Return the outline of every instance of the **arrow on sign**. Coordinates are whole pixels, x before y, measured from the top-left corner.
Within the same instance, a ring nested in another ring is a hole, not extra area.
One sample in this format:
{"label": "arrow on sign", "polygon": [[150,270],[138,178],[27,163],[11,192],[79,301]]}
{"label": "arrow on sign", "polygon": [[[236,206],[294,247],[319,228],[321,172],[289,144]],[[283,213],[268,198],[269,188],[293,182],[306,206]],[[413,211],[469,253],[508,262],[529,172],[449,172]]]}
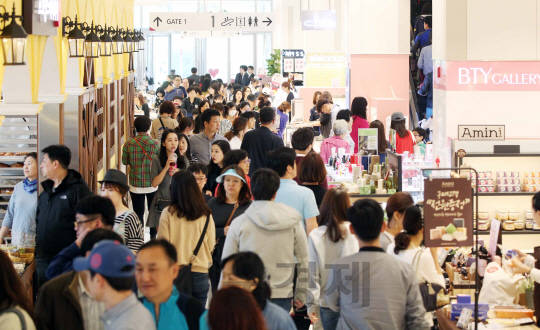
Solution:
{"label": "arrow on sign", "polygon": [[268,23],[267,26],[269,26],[272,22],[272,20],[268,17],[267,16],[267,21],[261,21],[264,23]]}
{"label": "arrow on sign", "polygon": [[158,27],[159,27],[159,23],[162,22],[162,21],[163,20],[158,17],[157,16],[155,20],[154,18],[154,22],[156,22],[157,26]]}

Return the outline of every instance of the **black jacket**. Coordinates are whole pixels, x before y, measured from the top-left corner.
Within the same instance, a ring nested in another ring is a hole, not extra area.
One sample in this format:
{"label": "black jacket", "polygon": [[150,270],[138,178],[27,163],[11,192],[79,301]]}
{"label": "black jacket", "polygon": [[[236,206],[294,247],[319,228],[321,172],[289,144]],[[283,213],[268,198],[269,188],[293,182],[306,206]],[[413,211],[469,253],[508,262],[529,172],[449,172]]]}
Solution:
{"label": "black jacket", "polygon": [[266,155],[268,151],[271,151],[284,146],[282,139],[264,126],[257,129],[252,130],[246,133],[241,144],[241,149],[247,152],[251,160],[251,164],[249,173],[250,177],[257,169],[267,167],[266,162]]}
{"label": "black jacket", "polygon": [[201,101],[199,98],[194,98],[193,103],[191,103],[189,97],[186,97],[183,101],[181,108],[184,110],[186,110],[188,116],[191,118],[194,116],[192,114],[195,109],[199,110],[198,109],[199,105]]}
{"label": "black jacket", "polygon": [[68,174],[57,188],[53,190],[54,181],[50,180],[42,182],[43,191],[40,195],[38,201],[36,223],[37,221],[36,257],[44,259],[49,263],[55,255],[74,242],[76,238],[76,233],[74,228],[75,216],[75,208],[78,202],[83,198],[92,195],[80,173],[74,170],[69,170]]}

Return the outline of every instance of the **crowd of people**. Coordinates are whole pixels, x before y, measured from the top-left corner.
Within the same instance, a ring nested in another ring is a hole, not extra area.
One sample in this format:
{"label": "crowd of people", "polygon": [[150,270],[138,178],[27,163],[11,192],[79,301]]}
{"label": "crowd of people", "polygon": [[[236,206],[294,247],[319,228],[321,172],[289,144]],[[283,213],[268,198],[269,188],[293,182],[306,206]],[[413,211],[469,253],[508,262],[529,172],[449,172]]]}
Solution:
{"label": "crowd of people", "polygon": [[[71,151],[64,145],[54,145],[44,148],[40,167],[44,180],[38,197],[38,156],[34,153],[26,156],[24,171],[26,179],[15,188],[0,235],[2,239],[11,228],[13,243],[36,244],[36,265],[40,288],[35,309],[31,308],[9,259],[0,252],[0,276],[7,285],[0,288],[0,311],[16,309],[31,329],[73,329],[297,329],[289,313],[303,314],[319,329],[430,329],[430,314],[426,313],[411,264],[413,252],[421,251],[421,217],[408,194],[400,192],[391,197],[386,208],[388,223],[384,222],[384,211],[377,202],[367,199],[351,203],[347,191],[341,188],[327,189],[325,167],[332,147],[343,147],[348,152],[358,152],[357,128],[373,127],[380,130],[379,153],[389,146],[380,121],[368,122],[366,116],[367,100],[361,97],[354,98],[350,111],[333,104],[331,93],[326,92],[314,94],[312,117],[321,124],[320,131],[309,127],[297,129],[291,137],[292,148],[284,147],[282,124],[287,125],[293,88],[290,82],[284,82],[281,89],[287,100],[274,107],[271,95],[248,86],[229,88],[203,75],[198,86],[193,76],[185,79],[176,76],[157,90],[160,116],[152,121],[146,114],[134,119],[136,135],[124,143],[121,162],[127,166],[127,174],[115,169],[108,170],[101,181],[98,195],[93,194],[77,171],[70,169]],[[398,134],[397,152],[407,151],[422,136],[422,131],[407,131],[402,113],[392,115],[392,126]],[[434,282],[439,274],[428,252],[422,254],[422,276]],[[19,324],[14,315],[0,314],[0,323]],[[324,135],[320,154],[314,151],[315,135]],[[149,227],[150,240],[145,242],[145,227]],[[239,76],[243,80],[249,69]]]}

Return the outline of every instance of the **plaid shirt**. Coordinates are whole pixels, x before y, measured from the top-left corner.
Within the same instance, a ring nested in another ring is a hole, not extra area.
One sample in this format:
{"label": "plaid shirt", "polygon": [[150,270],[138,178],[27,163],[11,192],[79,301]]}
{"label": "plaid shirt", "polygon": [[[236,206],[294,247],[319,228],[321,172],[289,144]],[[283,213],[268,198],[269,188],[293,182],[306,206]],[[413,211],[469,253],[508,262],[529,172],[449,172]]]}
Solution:
{"label": "plaid shirt", "polygon": [[[151,178],[150,174],[151,170],[151,160],[146,156],[147,153],[150,158],[159,153],[160,145],[158,141],[153,139],[146,133],[141,133],[135,137],[129,140],[124,144],[122,152],[122,164],[130,166],[129,171],[129,182],[131,186],[143,188],[151,187]],[[146,152],[146,154],[142,151],[141,146]]]}

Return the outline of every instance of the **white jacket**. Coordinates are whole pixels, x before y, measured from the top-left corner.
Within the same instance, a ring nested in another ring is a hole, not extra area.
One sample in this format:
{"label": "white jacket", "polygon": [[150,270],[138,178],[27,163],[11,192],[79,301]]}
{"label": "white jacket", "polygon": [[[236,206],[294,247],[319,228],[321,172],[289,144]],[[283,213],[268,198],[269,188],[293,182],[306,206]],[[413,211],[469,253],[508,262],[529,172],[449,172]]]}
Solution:
{"label": "white jacket", "polygon": [[326,288],[330,270],[329,266],[337,259],[359,252],[359,244],[357,239],[350,231],[350,222],[344,222],[340,227],[347,232],[347,237],[336,242],[331,241],[326,234],[327,228],[326,224],[311,231],[308,239],[309,251],[309,290],[310,294],[306,303],[309,313],[315,312],[317,306],[328,307],[321,294],[321,287]]}

